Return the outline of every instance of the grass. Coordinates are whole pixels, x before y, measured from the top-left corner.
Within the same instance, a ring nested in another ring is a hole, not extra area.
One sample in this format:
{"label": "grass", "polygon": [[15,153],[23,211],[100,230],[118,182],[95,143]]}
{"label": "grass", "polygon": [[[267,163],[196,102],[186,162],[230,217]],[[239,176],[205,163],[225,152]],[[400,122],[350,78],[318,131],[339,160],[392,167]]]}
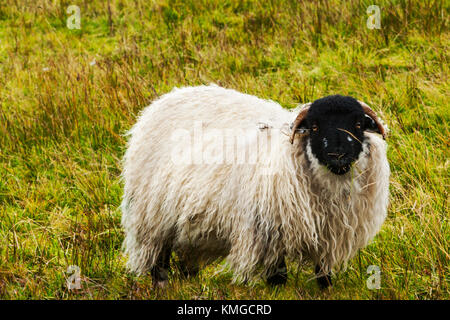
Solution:
{"label": "grass", "polygon": [[[449,299],[449,113],[449,57],[448,2],[436,0],[418,1],[252,1],[157,1],[137,0],[86,1],[4,0],[0,2],[0,299],[383,299]],[[383,115],[390,128],[388,157],[391,165],[391,200],[387,220],[373,242],[357,254],[345,270],[334,278],[335,286],[329,290],[320,291],[315,283],[311,266],[289,265],[288,285],[274,290],[261,281],[253,285],[233,284],[229,273],[216,274],[218,265],[207,266],[194,280],[179,280],[175,271],[166,292],[152,291],[150,277],[136,277],[127,273],[120,248],[123,237],[118,206],[121,200],[120,162],[125,146],[124,134],[133,124],[139,111],[160,95],[177,86],[206,84],[210,82],[280,102],[286,109],[331,94],[351,95],[366,102]],[[381,29],[368,30],[366,8],[373,4],[379,5],[381,12]],[[381,289],[369,290],[366,285],[368,265],[381,267]],[[81,9],[81,29],[68,29],[66,8],[74,3]],[[80,266],[81,289],[67,290],[68,265]]]}

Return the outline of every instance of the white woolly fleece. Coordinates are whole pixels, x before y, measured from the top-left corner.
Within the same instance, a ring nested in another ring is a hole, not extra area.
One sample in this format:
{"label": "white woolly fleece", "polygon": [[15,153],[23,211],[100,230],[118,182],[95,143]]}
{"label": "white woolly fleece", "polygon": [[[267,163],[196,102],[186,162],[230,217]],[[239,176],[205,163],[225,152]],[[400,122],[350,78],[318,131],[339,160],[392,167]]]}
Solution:
{"label": "white woolly fleece", "polygon": [[[306,134],[296,136],[294,144],[290,143],[287,128],[298,114],[282,108],[279,104],[232,90],[212,85],[175,89],[144,109],[137,122],[129,132],[131,136],[124,159],[123,177],[125,185],[122,206],[122,224],[125,230],[124,250],[128,255],[128,268],[140,274],[154,266],[163,247],[172,244],[174,250],[186,264],[193,268],[200,263],[206,263],[223,256],[236,275],[248,279],[256,275],[267,276],[284,256],[299,262],[308,259],[321,266],[324,273],[346,262],[375,236],[385,219],[388,205],[389,166],[386,156],[386,143],[378,134],[368,133],[360,156],[349,173],[341,176],[335,175],[319,164],[311,152]],[[193,141],[200,130],[210,137],[203,139],[200,147]],[[270,141],[270,150],[261,146],[259,141]],[[227,138],[230,134],[239,137],[239,144]],[[236,154],[245,149],[245,160]],[[221,162],[220,155],[228,158]],[[176,157],[178,151],[185,154]]]}

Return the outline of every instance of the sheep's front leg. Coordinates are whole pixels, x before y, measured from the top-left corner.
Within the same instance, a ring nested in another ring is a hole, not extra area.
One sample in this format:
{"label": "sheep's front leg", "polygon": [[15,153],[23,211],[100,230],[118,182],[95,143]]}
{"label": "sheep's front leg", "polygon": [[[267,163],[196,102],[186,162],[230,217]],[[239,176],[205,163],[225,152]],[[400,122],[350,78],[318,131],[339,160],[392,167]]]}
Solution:
{"label": "sheep's front leg", "polygon": [[267,278],[267,283],[272,286],[280,285],[284,285],[286,283],[287,279],[287,269],[286,264],[284,258],[282,258],[278,263],[276,268],[274,271],[274,273]]}
{"label": "sheep's front leg", "polygon": [[168,280],[168,275],[170,270],[170,266],[171,248],[166,248],[161,251],[157,264],[151,268],[150,272],[152,279],[154,288],[163,288],[167,286]]}
{"label": "sheep's front leg", "polygon": [[321,289],[325,289],[332,285],[331,276],[331,274],[329,273],[324,275],[322,271],[321,272],[321,268],[318,264],[317,266],[316,264],[315,271],[317,278],[317,282],[319,286]]}

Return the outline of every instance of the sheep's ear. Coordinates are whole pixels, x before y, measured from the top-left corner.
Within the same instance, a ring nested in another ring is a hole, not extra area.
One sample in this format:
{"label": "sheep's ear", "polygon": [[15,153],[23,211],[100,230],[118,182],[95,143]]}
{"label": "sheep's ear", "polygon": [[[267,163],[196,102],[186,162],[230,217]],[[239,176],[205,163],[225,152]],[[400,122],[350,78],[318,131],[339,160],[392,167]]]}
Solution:
{"label": "sheep's ear", "polygon": [[304,133],[307,129],[307,124],[306,119],[304,119],[297,123],[294,123],[296,122],[290,124],[290,130],[293,130],[295,125],[295,132],[298,133]]}
{"label": "sheep's ear", "polygon": [[365,114],[365,119],[364,123],[365,127],[365,130],[370,130],[381,134],[384,140],[385,138],[386,140],[386,131],[383,125],[380,120],[377,116],[375,112],[365,103],[361,101],[358,100]]}
{"label": "sheep's ear", "polygon": [[294,140],[295,135],[297,132],[301,132],[305,130],[306,117],[311,103],[310,103],[303,105],[299,113],[294,121],[291,126],[291,132],[290,141],[292,145]]}
{"label": "sheep's ear", "polygon": [[379,128],[375,120],[370,117],[370,116],[366,114],[365,116],[364,125],[365,130],[367,130],[372,131],[377,133],[382,134],[382,133]]}
{"label": "sheep's ear", "polygon": [[303,119],[303,120],[298,126],[296,130],[297,133],[301,133],[301,134],[305,133],[308,128],[307,126],[307,122],[306,119]]}

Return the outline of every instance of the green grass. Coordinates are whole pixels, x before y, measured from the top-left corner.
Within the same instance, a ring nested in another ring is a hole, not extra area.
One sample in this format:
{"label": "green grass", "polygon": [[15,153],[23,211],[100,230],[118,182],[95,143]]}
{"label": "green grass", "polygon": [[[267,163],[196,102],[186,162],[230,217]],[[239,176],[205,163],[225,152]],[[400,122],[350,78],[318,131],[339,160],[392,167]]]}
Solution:
{"label": "green grass", "polygon": [[[0,299],[408,299],[449,299],[449,136],[449,57],[448,2],[436,0],[418,1],[251,1],[156,1],[138,0],[84,1],[4,0],[0,2]],[[233,284],[229,273],[215,274],[220,266],[211,264],[192,280],[179,280],[175,271],[166,292],[152,291],[150,277],[136,277],[126,272],[121,246],[123,235],[120,225],[121,182],[119,178],[125,145],[124,133],[134,124],[138,112],[158,96],[177,86],[207,84],[211,82],[276,101],[288,108],[331,94],[351,95],[366,102],[383,115],[390,128],[388,157],[392,168],[390,206],[387,220],[373,242],[359,253],[334,279],[335,285],[330,290],[320,291],[315,283],[311,266],[289,265],[289,278],[286,287],[274,290],[261,281],[253,285]],[[81,30],[71,30],[66,27],[66,7],[75,3],[81,7]],[[381,290],[369,290],[366,286],[368,265],[379,265],[382,273]],[[366,7],[375,3],[381,7],[381,30],[368,30]],[[81,267],[82,289],[69,291],[66,284],[68,265]]]}

